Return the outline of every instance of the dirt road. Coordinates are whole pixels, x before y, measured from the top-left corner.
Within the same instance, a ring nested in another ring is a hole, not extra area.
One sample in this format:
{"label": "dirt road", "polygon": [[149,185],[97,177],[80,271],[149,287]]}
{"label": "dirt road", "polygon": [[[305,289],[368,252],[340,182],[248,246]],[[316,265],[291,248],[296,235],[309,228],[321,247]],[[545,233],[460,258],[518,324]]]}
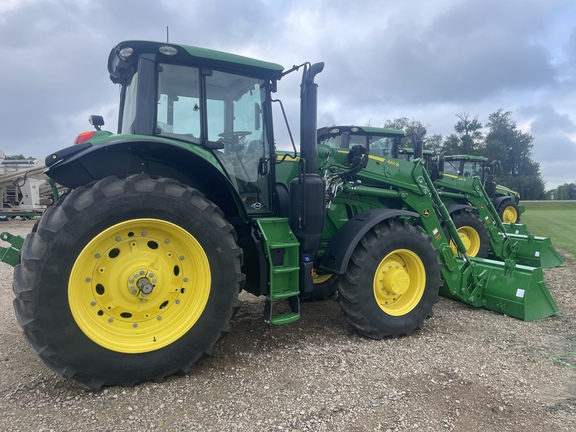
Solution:
{"label": "dirt road", "polygon": [[[435,313],[420,332],[405,338],[374,341],[356,335],[347,323],[334,300],[302,304],[302,320],[285,326],[267,326],[262,322],[263,300],[243,294],[244,305],[234,320],[231,334],[216,346],[214,355],[196,366],[190,375],[173,377],[162,383],[147,383],[128,389],[115,387],[96,392],[88,392],[52,373],[29,347],[15,318],[12,306],[12,268],[0,263],[0,369],[0,408],[6,428],[15,431],[274,431],[386,431],[407,430],[430,431],[576,431],[576,273],[574,260],[570,258],[564,266],[545,271],[545,280],[561,311],[557,316],[529,323],[443,299],[435,307]],[[23,234],[31,230],[31,222],[2,222],[0,230]]]}

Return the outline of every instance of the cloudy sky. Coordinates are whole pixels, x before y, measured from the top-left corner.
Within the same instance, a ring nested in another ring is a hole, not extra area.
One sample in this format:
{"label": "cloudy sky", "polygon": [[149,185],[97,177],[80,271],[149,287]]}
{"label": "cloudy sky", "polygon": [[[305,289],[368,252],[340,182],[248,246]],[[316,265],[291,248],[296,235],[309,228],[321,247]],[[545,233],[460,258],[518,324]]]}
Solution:
{"label": "cloudy sky", "polygon": [[[380,126],[387,120],[405,116],[428,125],[429,134],[452,134],[457,114],[468,113],[485,123],[489,114],[501,108],[510,112],[521,130],[535,136],[533,159],[539,163],[548,189],[576,180],[576,0],[229,0],[0,0],[0,148],[6,153],[44,158],[48,153],[71,144],[78,133],[90,129],[87,119],[90,114],[104,115],[107,129],[116,131],[118,88],[109,81],[106,66],[109,50],[121,40],[138,39],[165,41],[167,25],[171,42],[193,45],[246,55],[282,64],[287,68],[306,61],[327,63],[319,78],[319,126],[339,123]],[[286,105],[293,129],[297,130],[298,112],[299,76],[283,78],[279,95]]]}

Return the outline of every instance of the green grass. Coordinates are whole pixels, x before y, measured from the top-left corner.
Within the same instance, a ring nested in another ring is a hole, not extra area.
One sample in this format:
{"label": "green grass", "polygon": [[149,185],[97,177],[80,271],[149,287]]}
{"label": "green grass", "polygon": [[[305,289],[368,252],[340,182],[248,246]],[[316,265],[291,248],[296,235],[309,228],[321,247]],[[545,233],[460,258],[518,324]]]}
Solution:
{"label": "green grass", "polygon": [[521,216],[521,223],[525,224],[530,232],[534,235],[550,237],[554,247],[566,251],[576,258],[576,201],[522,201],[521,204],[525,206],[526,210]]}

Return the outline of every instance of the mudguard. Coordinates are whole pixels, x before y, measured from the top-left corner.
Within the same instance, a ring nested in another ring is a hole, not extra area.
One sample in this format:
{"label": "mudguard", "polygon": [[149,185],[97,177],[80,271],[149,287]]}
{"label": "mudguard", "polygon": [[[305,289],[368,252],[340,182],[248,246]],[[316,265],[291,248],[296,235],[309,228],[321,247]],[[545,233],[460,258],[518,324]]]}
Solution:
{"label": "mudguard", "polygon": [[62,186],[72,189],[112,175],[123,176],[139,173],[147,173],[153,176],[169,177],[191,186],[203,192],[207,198],[218,205],[227,215],[236,216],[246,219],[246,211],[240,197],[216,158],[210,151],[199,146],[171,141],[160,138],[153,138],[141,136],[118,136],[108,137],[106,142],[94,146],[89,142],[63,149],[49,155],[46,159],[48,169],[45,174]]}
{"label": "mudguard", "polygon": [[513,202],[515,202],[514,198],[506,195],[507,196],[502,196],[498,197],[493,200],[493,204],[496,209],[498,209],[502,202],[509,200]]}
{"label": "mudguard", "polygon": [[392,209],[374,209],[359,214],[348,221],[336,233],[328,245],[320,261],[319,269],[328,273],[341,274],[345,273],[351,256],[354,249],[362,237],[375,225],[387,219],[399,216],[405,216],[418,218],[420,214],[413,212],[404,210]]}
{"label": "mudguard", "polygon": [[471,205],[463,204],[447,204],[446,207],[450,215],[459,210],[463,209],[467,211],[471,211],[475,209],[476,209],[476,207]]}

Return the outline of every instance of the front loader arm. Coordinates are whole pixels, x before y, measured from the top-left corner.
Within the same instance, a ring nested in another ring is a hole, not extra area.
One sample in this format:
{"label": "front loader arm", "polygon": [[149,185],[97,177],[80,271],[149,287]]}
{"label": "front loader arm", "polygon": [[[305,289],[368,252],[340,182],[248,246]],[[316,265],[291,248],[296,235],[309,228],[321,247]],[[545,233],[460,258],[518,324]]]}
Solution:
{"label": "front loader arm", "polygon": [[518,235],[508,233],[493,203],[478,177],[463,177],[444,173],[435,180],[435,186],[442,189],[437,193],[442,197],[454,199],[459,202],[465,202],[474,207],[487,230],[490,243],[490,256],[500,260],[512,260],[519,264],[523,265],[548,268],[561,265],[564,261],[553,247],[549,238],[541,237],[536,237],[528,233]]}
{"label": "front loader arm", "polygon": [[[457,246],[460,256],[457,261],[463,260],[462,264],[458,266],[458,271],[445,265],[443,271],[443,276],[446,283],[441,289],[441,294],[464,302],[476,307],[482,307],[528,321],[539,319],[558,313],[558,309],[543,281],[543,276],[541,268],[517,265],[515,260],[511,258],[500,261],[487,260],[479,258],[471,258],[467,256],[465,247],[439,195],[426,171],[421,167],[419,173],[430,190],[431,197],[451,235],[452,239]],[[483,189],[476,178],[477,192],[483,193]],[[423,164],[417,161],[415,170]],[[445,255],[440,253],[441,259]]]}

